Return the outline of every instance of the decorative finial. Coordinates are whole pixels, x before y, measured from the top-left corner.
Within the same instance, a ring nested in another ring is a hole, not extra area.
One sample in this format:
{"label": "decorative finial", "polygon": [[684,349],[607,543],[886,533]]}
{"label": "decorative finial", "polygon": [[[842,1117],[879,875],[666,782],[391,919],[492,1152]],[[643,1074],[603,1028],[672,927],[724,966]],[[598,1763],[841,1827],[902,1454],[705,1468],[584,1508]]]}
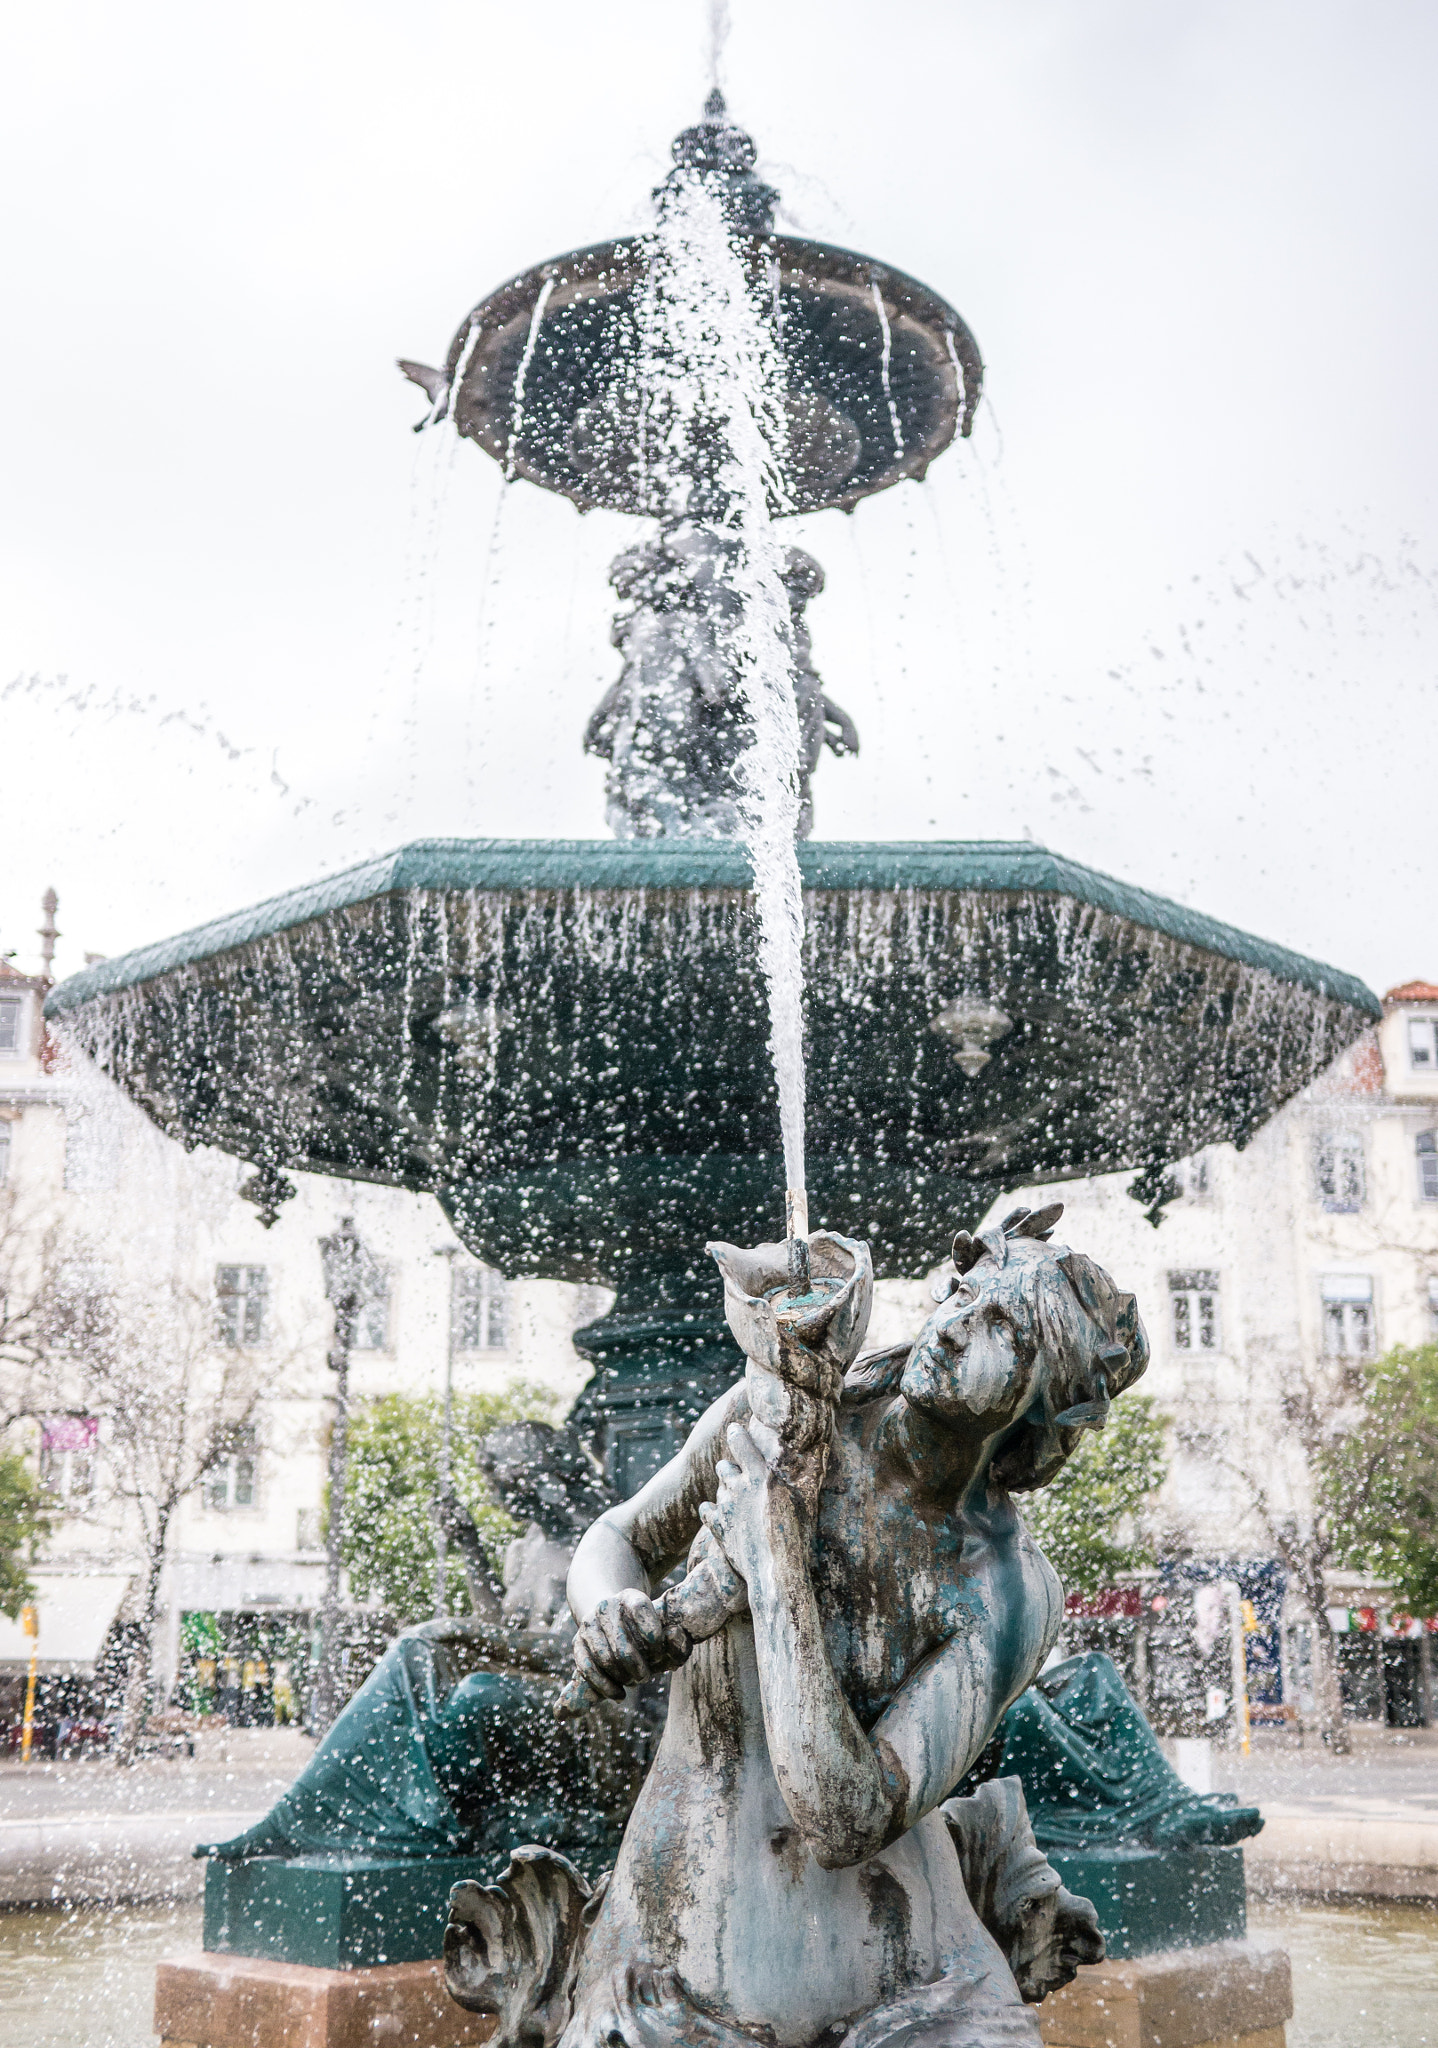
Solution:
{"label": "decorative finial", "polygon": [[42,909],[44,920],[41,927],[37,928],[42,941],[42,978],[48,981],[53,979],[52,971],[56,939],[60,936],[55,923],[55,915],[58,908],[58,898],[55,888],[47,889],[42,899]]}
{"label": "decorative finial", "polygon": [[282,1204],[297,1194],[296,1184],[271,1161],[261,1161],[255,1171],[238,1188],[239,1197],[256,1207],[260,1224],[268,1230],[277,1219]]}
{"label": "decorative finial", "polygon": [[666,192],[694,173],[717,193],[734,228],[741,233],[765,236],[774,232],[773,212],[780,193],[753,173],[757,150],[752,137],[730,119],[722,91],[716,85],[707,96],[701,121],[681,131],[671,146],[676,169],[654,195],[662,210]]}

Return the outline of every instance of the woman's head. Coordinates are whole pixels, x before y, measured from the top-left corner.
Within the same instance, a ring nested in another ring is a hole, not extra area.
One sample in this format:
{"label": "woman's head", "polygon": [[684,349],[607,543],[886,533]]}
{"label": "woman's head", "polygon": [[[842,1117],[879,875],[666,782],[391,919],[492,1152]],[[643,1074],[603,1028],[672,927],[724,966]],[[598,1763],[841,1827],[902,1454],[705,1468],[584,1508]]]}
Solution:
{"label": "woman's head", "polygon": [[1110,1399],[1137,1379],[1148,1363],[1148,1343],[1133,1295],[1121,1291],[1106,1272],[1086,1255],[1049,1241],[1061,1204],[1035,1213],[1019,1209],[993,1229],[956,1239],[951,1291],[924,1328],[904,1367],[899,1385],[907,1400],[936,1420],[964,1427],[991,1417],[996,1429],[1010,1416],[1017,1424],[994,1458],[993,1474],[1008,1490],[1028,1490],[1048,1482],[1075,1448],[1085,1427],[1102,1426]]}

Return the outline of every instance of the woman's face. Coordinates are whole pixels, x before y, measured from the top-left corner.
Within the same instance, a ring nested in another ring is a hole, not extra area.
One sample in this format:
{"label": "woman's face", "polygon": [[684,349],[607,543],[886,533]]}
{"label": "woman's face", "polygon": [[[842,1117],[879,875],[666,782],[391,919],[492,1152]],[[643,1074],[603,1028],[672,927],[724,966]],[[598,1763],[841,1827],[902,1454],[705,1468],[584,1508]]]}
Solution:
{"label": "woman's face", "polygon": [[999,1289],[961,1279],[958,1289],[936,1310],[922,1330],[902,1376],[901,1391],[912,1405],[937,1421],[957,1428],[978,1418],[1011,1413],[1015,1402],[1023,1403],[1033,1377],[1032,1348],[1022,1342],[1013,1305]]}
{"label": "woman's face", "polygon": [[1084,1428],[1103,1426],[1112,1392],[1130,1377],[1128,1352],[1082,1304],[1052,1255],[1041,1246],[1015,1246],[1001,1267],[984,1260],[930,1317],[905,1368],[900,1389],[913,1406],[949,1427],[1014,1425],[1014,1441],[1001,1452],[1016,1485],[1043,1483],[1020,1473],[1050,1475],[1074,1449]]}

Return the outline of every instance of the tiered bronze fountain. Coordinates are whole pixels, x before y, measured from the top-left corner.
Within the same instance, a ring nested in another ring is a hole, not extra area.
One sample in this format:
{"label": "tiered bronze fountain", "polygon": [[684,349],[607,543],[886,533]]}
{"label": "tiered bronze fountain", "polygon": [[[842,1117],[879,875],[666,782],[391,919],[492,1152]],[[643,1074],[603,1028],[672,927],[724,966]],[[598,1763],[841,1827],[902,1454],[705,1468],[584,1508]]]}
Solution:
{"label": "tiered bronze fountain", "polygon": [[[553,258],[490,294],[460,325],[441,369],[402,365],[430,400],[424,431],[457,431],[528,483],[658,523],[614,564],[620,672],[590,722],[585,744],[607,758],[611,841],[423,841],[177,938],[90,968],[55,991],[47,1009],[167,1133],[253,1162],[249,1191],[270,1221],[296,1168],[433,1192],[470,1250],[504,1272],[610,1285],[614,1308],[575,1337],[596,1370],[572,1417],[621,1499],[655,1474],[717,1399],[725,1432],[698,1440],[711,1566],[735,1581],[731,1614],[704,1644],[650,1605],[641,1585],[679,1561],[653,1513],[611,1528],[635,1561],[633,1638],[580,1630],[582,1671],[599,1693],[682,1658],[687,1717],[673,1740],[757,1753],[725,1720],[762,1710],[772,1752],[775,1672],[801,1670],[771,1827],[747,1874],[705,1851],[699,1918],[676,1903],[651,1810],[602,1925],[606,1964],[519,1991],[501,1966],[519,1919],[569,1957],[597,1910],[553,1862],[512,1869],[505,1891],[468,1894],[453,1980],[518,2042],[839,2038],[858,2044],[958,2024],[959,2006],[915,1989],[998,1968],[963,2041],[1033,2040],[1013,1986],[1090,1947],[1084,1919],[1004,1805],[937,1812],[1050,1637],[1052,1592],[1009,1521],[985,1537],[1008,1591],[964,1591],[963,1548],[921,1560],[884,1597],[906,1613],[806,1738],[806,1700],[830,1666],[814,1640],[786,1664],[775,1643],[812,1593],[808,1541],[833,1488],[779,1507],[743,1369],[705,1240],[716,1239],[750,1363],[821,1373],[826,1344],[764,1323],[787,1279],[731,1247],[782,1235],[780,1143],[747,859],[734,834],[735,774],[747,724],[714,611],[727,507],[701,463],[678,512],[647,464],[634,336],[653,248],[642,235]],[[1002,1188],[1127,1169],[1153,1204],[1168,1164],[1218,1140],[1242,1144],[1379,1014],[1354,979],[1025,843],[831,843],[804,842],[811,1240],[873,1275],[922,1273],[951,1255],[954,1293],[916,1346],[859,1372],[837,1409],[827,1469],[879,1503],[870,1423],[915,1474],[937,1457],[966,1513],[1007,1514],[973,1492],[1037,1483],[1142,1365],[1142,1330],[1108,1277],[1024,1218],[970,1240]],[[784,511],[842,508],[924,472],[976,415],[983,365],[964,320],[927,287],[873,259],[773,231],[773,193],[717,95],[674,145],[674,181],[700,180],[771,305],[785,371]],[[343,1933],[365,1860],[336,1837],[310,1855],[312,1902],[337,1871],[334,1948],[308,1958],[360,1964],[435,1953],[434,1905],[452,1878],[492,1876],[505,1849],[455,1825],[443,1856],[428,1841],[410,1862],[408,1935],[393,1909],[403,1841]],[[823,572],[797,549],[786,563],[805,794],[823,747],[853,753],[860,738],[814,672],[803,614]],[[920,1656],[906,1601],[922,1581],[956,1642],[972,1624],[997,1663],[976,1692],[950,1668],[925,1706],[886,1655]],[[738,1983],[735,1940],[699,1955],[721,1904],[757,1939],[788,1919],[764,1888],[790,1880],[839,1903],[814,1953],[770,1947]],[[453,1625],[406,1639],[410,1695],[430,1685],[438,1716],[466,1671],[511,1672],[530,1651]],[[290,1954],[304,1915],[271,1871],[251,1872],[252,1917],[216,1907],[217,1946]],[[960,1898],[1021,1864],[1047,1934],[1028,1959]],[[912,1776],[911,1731],[877,1739],[901,1697],[949,1731],[922,1786]],[[976,1390],[963,1334],[980,1308],[1021,1340]],[[843,1799],[789,1792],[854,1749]],[[941,1455],[932,1430],[966,1405],[984,1427]],[[645,1977],[605,1990],[641,1920]],[[534,1650],[525,1700],[553,1698],[563,1675]],[[919,1894],[964,1933],[917,1941]],[[394,1720],[395,1740],[429,1739],[423,1701]],[[584,1584],[617,1599],[614,1544]],[[866,1898],[869,1963],[841,1935]],[[755,1656],[757,1668],[724,1692],[723,1658]],[[861,1622],[853,1586],[822,1611]],[[826,1556],[848,1555],[858,1538],[834,1524]],[[852,1350],[827,1359],[835,1401]],[[699,1768],[670,1744],[662,1769]]]}

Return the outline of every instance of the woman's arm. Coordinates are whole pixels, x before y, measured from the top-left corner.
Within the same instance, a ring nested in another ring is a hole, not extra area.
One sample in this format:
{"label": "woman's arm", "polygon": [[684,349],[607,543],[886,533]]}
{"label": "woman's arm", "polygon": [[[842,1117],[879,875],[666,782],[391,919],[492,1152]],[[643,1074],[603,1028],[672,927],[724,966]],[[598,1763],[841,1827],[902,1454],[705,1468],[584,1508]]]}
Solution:
{"label": "woman's arm", "polygon": [[990,1737],[999,1716],[1038,1667],[1057,1627],[1060,1590],[1040,1559],[1029,1569],[1030,1544],[1012,1513],[997,1518],[989,1534],[1006,1587],[1005,1614],[975,1614],[972,1626],[935,1650],[910,1673],[872,1729],[866,1733],[847,1701],[830,1664],[808,1566],[803,1516],[791,1491],[769,1469],[745,1428],[728,1429],[732,1462],[719,1465],[720,1501],[700,1512],[748,1587],[769,1755],[785,1804],[822,1867],[853,1866],[906,1832],[947,1797]]}
{"label": "woman's arm", "polygon": [[503,1617],[500,1589],[496,1585],[472,1516],[455,1494],[451,1491],[440,1496],[433,1510],[436,1523],[445,1536],[460,1552],[473,1611],[478,1618],[487,1622],[500,1622]]}
{"label": "woman's arm", "polygon": [[654,1586],[685,1557],[700,1526],[700,1508],[717,1490],[715,1467],[723,1452],[725,1430],[729,1422],[747,1415],[747,1399],[742,1382],[723,1394],[697,1423],[684,1448],[632,1498],[610,1509],[584,1533],[571,1563],[567,1581],[568,1602],[579,1626],[574,1646],[576,1668],[602,1695],[618,1699],[626,1688],[671,1667],[674,1658],[656,1656],[667,1631],[651,1599]]}
{"label": "woman's arm", "polygon": [[908,1776],[890,1743],[867,1736],[840,1688],[829,1660],[807,1564],[805,1516],[796,1495],[769,1467],[746,1429],[736,1424],[726,1431],[732,1460],[718,1465],[719,1501],[700,1513],[748,1587],[769,1756],[784,1801],[819,1864],[840,1869],[864,1861],[897,1833],[893,1817],[907,1808]]}

